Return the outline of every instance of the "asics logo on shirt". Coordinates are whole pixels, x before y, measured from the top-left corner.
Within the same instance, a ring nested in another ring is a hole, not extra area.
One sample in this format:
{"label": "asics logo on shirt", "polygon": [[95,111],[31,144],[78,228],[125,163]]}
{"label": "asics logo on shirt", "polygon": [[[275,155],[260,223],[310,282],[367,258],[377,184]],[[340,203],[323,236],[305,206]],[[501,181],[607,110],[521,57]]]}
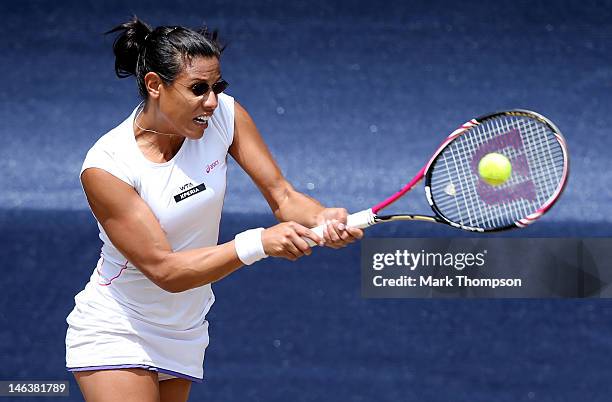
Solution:
{"label": "asics logo on shirt", "polygon": [[206,173],[208,173],[214,169],[215,167],[219,165],[219,160],[216,160],[210,164],[207,164],[206,169],[205,168]]}

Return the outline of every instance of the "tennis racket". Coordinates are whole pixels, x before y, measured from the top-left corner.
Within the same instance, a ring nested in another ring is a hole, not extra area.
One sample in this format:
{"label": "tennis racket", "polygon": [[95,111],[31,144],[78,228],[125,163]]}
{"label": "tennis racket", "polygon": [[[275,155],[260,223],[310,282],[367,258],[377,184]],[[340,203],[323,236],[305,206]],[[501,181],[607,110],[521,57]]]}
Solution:
{"label": "tennis racket", "polygon": [[[489,232],[525,227],[533,223],[550,209],[560,197],[568,179],[569,163],[566,143],[560,131],[549,119],[535,112],[517,109],[490,114],[470,120],[451,133],[439,147],[421,170],[400,190],[385,200],[369,208],[348,216],[347,227],[364,228],[380,223],[399,221],[423,221],[446,224],[456,228],[474,232]],[[434,214],[430,216],[407,214],[382,215],[381,211],[402,197],[417,185],[425,177],[425,196]],[[491,153],[503,154],[511,163],[511,175],[502,185],[492,185],[479,176],[478,165],[482,158]],[[323,236],[324,224],[312,229],[319,235]]]}

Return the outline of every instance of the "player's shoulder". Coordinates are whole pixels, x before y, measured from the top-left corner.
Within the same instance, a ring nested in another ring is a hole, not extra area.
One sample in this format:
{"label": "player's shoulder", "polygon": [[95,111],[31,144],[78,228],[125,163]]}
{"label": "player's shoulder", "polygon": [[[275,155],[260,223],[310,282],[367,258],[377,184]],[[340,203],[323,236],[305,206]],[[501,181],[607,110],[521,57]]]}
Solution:
{"label": "player's shoulder", "polygon": [[119,155],[124,154],[130,150],[133,140],[133,130],[132,126],[133,118],[133,114],[132,114],[119,124],[105,133],[97,139],[88,152],[101,152],[113,155]]}
{"label": "player's shoulder", "polygon": [[97,168],[105,170],[132,186],[136,188],[138,181],[138,175],[139,169],[138,158],[134,157],[137,149],[132,126],[134,115],[133,112],[129,117],[100,137],[89,150],[86,155],[81,168],[81,175],[87,168]]}

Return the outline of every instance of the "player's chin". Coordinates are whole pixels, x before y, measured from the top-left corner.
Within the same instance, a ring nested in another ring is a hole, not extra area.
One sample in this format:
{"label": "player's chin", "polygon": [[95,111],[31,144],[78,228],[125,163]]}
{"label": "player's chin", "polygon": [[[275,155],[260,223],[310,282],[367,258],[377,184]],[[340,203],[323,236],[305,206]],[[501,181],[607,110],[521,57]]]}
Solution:
{"label": "player's chin", "polygon": [[190,138],[193,139],[199,139],[203,137],[205,131],[208,127],[208,123],[203,124],[193,121],[192,121],[189,132],[190,134]]}

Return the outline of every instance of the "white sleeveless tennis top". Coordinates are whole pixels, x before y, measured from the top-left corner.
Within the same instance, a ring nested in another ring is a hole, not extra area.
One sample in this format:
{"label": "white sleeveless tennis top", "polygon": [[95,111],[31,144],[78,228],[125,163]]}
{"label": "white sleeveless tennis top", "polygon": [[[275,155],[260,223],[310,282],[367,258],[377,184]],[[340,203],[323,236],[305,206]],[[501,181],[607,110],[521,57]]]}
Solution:
{"label": "white sleeveless tennis top", "polygon": [[[208,343],[208,324],[205,317],[215,299],[210,284],[179,293],[166,292],[152,282],[126,259],[114,246],[98,222],[102,243],[101,256],[84,290],[75,297],[75,307],[67,318],[69,326],[66,338],[66,359],[68,369],[93,367],[106,368],[113,366],[143,366],[198,379],[202,379],[204,351]],[[133,133],[133,122],[140,106],[122,123],[99,139],[87,154],[81,172],[88,168],[101,168],[132,186],[153,211],[175,252],[176,251],[216,245],[226,185],[226,156],[233,140],[234,124],[234,99],[227,95],[219,93],[217,106],[202,139],[196,140],[186,139],[173,159],[164,163],[154,163],[145,158],[138,147]]]}

